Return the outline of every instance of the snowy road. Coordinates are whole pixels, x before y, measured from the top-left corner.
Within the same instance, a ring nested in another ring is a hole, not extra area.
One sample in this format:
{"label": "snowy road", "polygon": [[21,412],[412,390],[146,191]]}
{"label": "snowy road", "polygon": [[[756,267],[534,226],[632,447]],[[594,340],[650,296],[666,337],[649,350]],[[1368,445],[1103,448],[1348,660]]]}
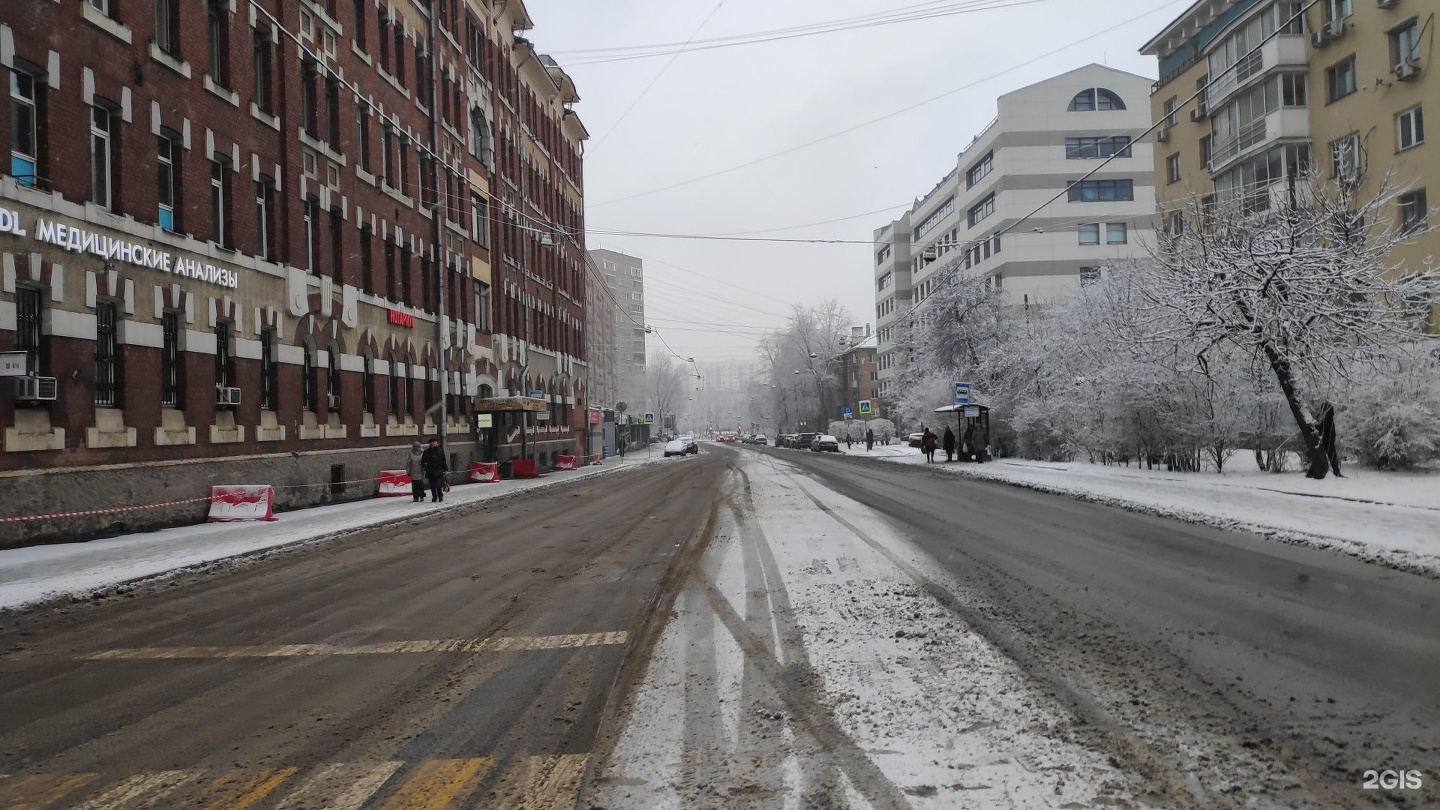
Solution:
{"label": "snowy road", "polygon": [[[654,807],[1287,807],[1424,806],[1440,797],[1436,729],[1440,724],[1440,635],[1435,632],[1440,583],[1310,549],[918,469],[795,451],[744,449],[740,468],[723,490],[706,555],[686,580],[645,676],[633,691],[612,752],[598,761],[589,799],[604,808]],[[1364,791],[1364,770],[1420,770],[1422,790]]]}

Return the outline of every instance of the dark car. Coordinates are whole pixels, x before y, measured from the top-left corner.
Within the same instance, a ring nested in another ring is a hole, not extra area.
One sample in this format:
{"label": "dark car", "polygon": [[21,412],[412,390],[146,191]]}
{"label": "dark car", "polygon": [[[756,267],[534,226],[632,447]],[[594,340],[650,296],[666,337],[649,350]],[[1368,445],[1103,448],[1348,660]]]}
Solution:
{"label": "dark car", "polygon": [[909,434],[908,441],[909,446],[915,448],[921,448],[923,444],[923,432],[918,432]]}
{"label": "dark car", "polygon": [[797,449],[810,449],[816,437],[821,434],[811,432],[809,433],[801,433],[796,436],[793,447]]}

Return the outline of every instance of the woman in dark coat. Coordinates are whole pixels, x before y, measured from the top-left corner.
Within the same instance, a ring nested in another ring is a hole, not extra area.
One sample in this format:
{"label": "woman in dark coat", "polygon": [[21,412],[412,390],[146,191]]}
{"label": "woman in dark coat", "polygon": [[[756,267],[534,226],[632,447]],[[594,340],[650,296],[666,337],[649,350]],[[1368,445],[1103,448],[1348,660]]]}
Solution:
{"label": "woman in dark coat", "polygon": [[933,460],[937,442],[935,434],[927,428],[926,428],[922,437],[922,449],[927,459],[927,463],[933,463]]}
{"label": "woman in dark coat", "polygon": [[945,459],[947,462],[955,460],[955,431],[951,430],[949,425],[945,425]]}
{"label": "woman in dark coat", "polygon": [[432,438],[427,449],[423,453],[421,463],[429,485],[432,503],[443,501],[443,488],[445,475],[448,470],[448,464],[436,438]]}

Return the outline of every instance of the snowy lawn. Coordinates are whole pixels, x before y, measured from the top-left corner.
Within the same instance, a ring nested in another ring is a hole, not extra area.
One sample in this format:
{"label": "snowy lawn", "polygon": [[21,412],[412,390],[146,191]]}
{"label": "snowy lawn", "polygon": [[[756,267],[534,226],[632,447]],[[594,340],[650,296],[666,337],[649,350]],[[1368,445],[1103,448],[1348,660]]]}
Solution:
{"label": "snowy lawn", "polygon": [[[1440,474],[1385,472],[1349,467],[1344,478],[1308,479],[1300,472],[1273,474],[1254,470],[1247,457],[1236,455],[1234,472],[1180,473],[1078,462],[1054,463],[1001,459],[987,464],[937,463],[932,467],[946,472],[1000,481],[1189,521],[1254,532],[1284,540],[1330,548],[1403,569],[1440,575]],[[894,463],[925,464],[924,456],[913,450],[912,454],[882,457]]]}
{"label": "snowy lawn", "polygon": [[516,492],[543,488],[593,475],[661,462],[659,453],[647,460],[643,454],[631,453],[623,463],[613,457],[600,466],[585,466],[576,471],[550,473],[542,478],[455,486],[442,504],[414,503],[409,496],[380,498],[278,513],[274,522],[206,523],[82,542],[0,550],[0,610],[16,608],[58,596],[83,596],[118,584],[285,545],[307,542],[443,511]]}

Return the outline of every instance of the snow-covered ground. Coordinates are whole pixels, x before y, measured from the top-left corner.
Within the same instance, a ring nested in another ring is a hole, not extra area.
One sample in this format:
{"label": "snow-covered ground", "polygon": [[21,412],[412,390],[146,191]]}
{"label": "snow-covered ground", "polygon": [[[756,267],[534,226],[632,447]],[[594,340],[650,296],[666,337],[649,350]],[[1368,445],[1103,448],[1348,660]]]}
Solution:
{"label": "snow-covered ground", "polygon": [[612,457],[599,466],[586,466],[575,471],[550,473],[542,478],[455,486],[442,504],[414,503],[410,497],[379,498],[279,513],[275,522],[207,523],[82,542],[0,550],[0,609],[11,609],[59,596],[83,596],[123,583],[291,544],[316,541],[346,533],[452,509],[517,492],[539,489],[578,478],[661,462],[658,451],[649,459],[642,453],[631,453],[623,462]]}
{"label": "snow-covered ground", "polygon": [[607,808],[754,807],[1007,807],[1020,808],[1130,806],[1139,790],[1132,778],[1069,734],[1072,717],[1014,664],[916,583],[916,573],[960,596],[962,589],[871,510],[826,488],[784,463],[747,454],[742,468],[747,480],[730,488],[705,557],[683,590],[643,678],[626,707],[629,719],[612,753],[597,769],[591,806]]}
{"label": "snow-covered ground", "polygon": [[[1275,474],[1258,471],[1245,455],[1237,453],[1227,473],[1179,473],[1077,462],[1055,463],[1002,459],[982,465],[955,463],[929,465],[935,470],[1000,481],[1194,522],[1264,534],[1280,540],[1325,547],[1410,571],[1440,575],[1440,474],[1386,472],[1348,467],[1344,478],[1308,479],[1300,472]],[[893,445],[868,452],[859,444],[845,453],[907,464],[926,464],[918,449]]]}

